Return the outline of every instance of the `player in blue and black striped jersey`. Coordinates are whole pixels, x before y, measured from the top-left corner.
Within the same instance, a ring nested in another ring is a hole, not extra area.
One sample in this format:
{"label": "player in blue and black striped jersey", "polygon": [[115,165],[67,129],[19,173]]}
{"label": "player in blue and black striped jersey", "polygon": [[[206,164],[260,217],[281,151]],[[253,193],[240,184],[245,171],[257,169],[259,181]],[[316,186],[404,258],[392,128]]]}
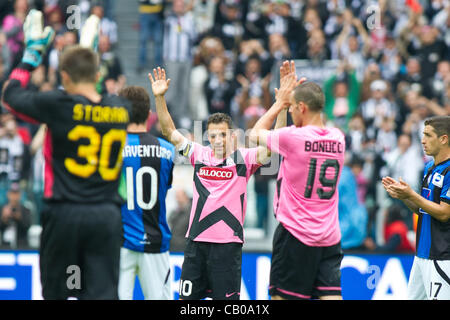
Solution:
{"label": "player in blue and black striped jersey", "polygon": [[165,202],[167,191],[171,186],[175,152],[174,146],[165,140],[156,137],[147,132],[147,121],[150,111],[150,97],[144,88],[136,86],[129,86],[120,91],[119,95],[128,99],[132,104],[132,115],[127,131],[127,139],[123,154],[123,164],[120,192],[127,201],[122,207],[122,217],[124,242],[121,251],[121,258],[119,284],[119,299],[133,299],[133,292],[136,275],[138,276],[145,299],[154,299],[161,300],[170,299],[170,284],[169,249],[171,234],[166,217],[166,207]]}
{"label": "player in blue and black striped jersey", "polygon": [[383,178],[383,184],[388,193],[393,197],[401,200],[414,212],[418,213],[419,217],[416,238],[416,253],[408,285],[408,299],[450,299],[450,116],[437,116],[426,120],[423,134],[422,143],[425,153],[434,158],[425,167],[421,194],[414,192],[408,184],[401,180],[397,181],[389,177]]}

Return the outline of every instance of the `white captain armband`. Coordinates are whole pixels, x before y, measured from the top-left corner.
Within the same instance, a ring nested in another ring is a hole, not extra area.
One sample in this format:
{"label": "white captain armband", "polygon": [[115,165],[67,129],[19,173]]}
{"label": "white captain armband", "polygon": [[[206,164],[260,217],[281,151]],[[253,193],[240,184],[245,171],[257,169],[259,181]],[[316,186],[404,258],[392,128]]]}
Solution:
{"label": "white captain armband", "polygon": [[178,150],[179,154],[184,157],[190,157],[192,154],[194,150],[193,142],[187,139],[185,139],[181,145]]}

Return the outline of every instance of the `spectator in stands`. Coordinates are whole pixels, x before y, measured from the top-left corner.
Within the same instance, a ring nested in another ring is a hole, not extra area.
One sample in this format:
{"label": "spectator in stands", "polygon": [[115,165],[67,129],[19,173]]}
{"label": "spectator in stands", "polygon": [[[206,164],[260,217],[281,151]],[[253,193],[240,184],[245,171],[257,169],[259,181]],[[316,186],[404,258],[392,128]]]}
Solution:
{"label": "spectator in stands", "polygon": [[371,251],[382,253],[413,253],[415,250],[415,246],[413,241],[409,235],[410,230],[405,222],[407,211],[404,207],[395,204],[387,208],[385,212],[386,215],[384,227],[384,245],[377,246],[373,239],[369,237],[364,241],[364,247]]}
{"label": "spectator in stands", "polygon": [[99,80],[97,83],[97,91],[102,94],[107,92],[112,95],[117,95],[120,90],[125,86],[126,80],[125,76],[123,71],[121,62],[119,58],[111,48],[110,39],[106,34],[99,35],[98,47],[98,51],[100,56],[99,73]]}
{"label": "spectator in stands", "polygon": [[370,87],[371,91],[371,97],[365,102],[360,105],[360,112],[364,119],[367,130],[372,131],[368,134],[375,137],[377,132],[381,127],[384,118],[389,118],[395,121],[397,114],[397,108],[394,103],[387,99],[387,95],[388,87],[386,82],[382,80],[376,80],[371,83]]}
{"label": "spectator in stands", "polygon": [[8,15],[3,19],[2,24],[2,30],[7,38],[7,46],[9,53],[10,60],[8,64],[12,68],[17,65],[21,58],[22,54],[24,37],[22,28],[25,19],[28,12],[28,0],[14,0],[14,12]]}
{"label": "spectator in stands", "polygon": [[153,42],[154,52],[153,58],[153,67],[162,66],[163,64],[163,54],[162,50],[163,46],[163,12],[164,8],[162,0],[140,0],[139,13],[139,51],[137,71],[140,74],[147,66],[147,42],[150,38]]}
{"label": "spectator in stands", "polygon": [[190,91],[189,93],[191,71],[193,59],[193,45],[196,40],[197,35],[195,29],[194,20],[191,12],[186,11],[185,0],[173,0],[172,5],[172,9],[164,22],[163,54],[165,69],[171,80],[171,84],[166,96],[167,105],[174,119],[180,127],[186,128],[190,127],[191,116],[189,113],[189,101]]}
{"label": "spectator in stands", "polygon": [[421,154],[421,150],[417,146],[412,144],[411,136],[407,134],[401,134],[398,139],[396,148],[385,154],[385,160],[388,171],[388,175],[396,179],[401,178],[411,186],[416,191],[420,189],[421,175],[424,165]]}
{"label": "spectator in stands", "polygon": [[271,78],[269,88],[270,86],[270,92],[274,92],[274,88],[278,87],[280,82],[279,73],[280,67],[283,61],[292,59],[292,52],[290,48],[286,38],[283,35],[276,33],[269,35],[269,40],[268,47],[270,56],[268,65],[270,69]]}
{"label": "spectator in stands", "polygon": [[7,44],[7,38],[5,34],[1,28],[0,29],[0,64],[1,72],[0,79],[4,79],[5,78],[5,74],[9,71],[10,67],[11,60],[10,56],[10,52],[9,48]]}
{"label": "spectator in stands", "polygon": [[368,100],[372,95],[372,91],[370,87],[373,81],[377,80],[382,79],[381,71],[380,68],[379,64],[374,61],[370,61],[367,65],[365,70],[361,86],[361,90],[360,103],[362,103]]}
{"label": "spectator in stands", "polygon": [[269,52],[270,55],[273,60],[271,64],[272,65],[276,63],[277,62],[283,61],[291,58],[292,57],[290,48],[289,47],[286,37],[285,38],[282,34],[276,33],[274,33],[269,36],[269,40],[268,44]]}
{"label": "spectator in stands", "polygon": [[217,112],[221,112],[226,114],[231,115],[231,101],[234,96],[236,89],[235,83],[229,80],[225,77],[225,66],[226,62],[225,57],[217,56],[212,58],[209,64],[209,74],[204,87],[208,108],[209,115]]}
{"label": "spectator in stands", "polygon": [[[312,18],[310,18],[306,17],[311,13],[308,13],[314,11],[314,15],[319,19],[320,25],[318,24],[316,25],[321,27],[324,26],[330,15],[330,11],[329,13],[327,6],[327,3],[324,2],[319,0],[307,0],[303,2],[305,3],[305,4],[302,9],[305,20],[306,23],[310,23],[312,22]],[[306,28],[309,32],[310,28],[306,26]]]}
{"label": "spectator in stands", "polygon": [[395,123],[393,118],[385,116],[382,120],[381,124],[377,131],[376,139],[377,151],[381,154],[385,154],[395,149],[397,145],[397,135],[395,131]]}
{"label": "spectator in stands", "polygon": [[319,29],[316,29],[309,32],[309,37],[306,43],[303,47],[300,47],[300,51],[298,55],[298,59],[309,59],[313,63],[317,64],[322,62],[331,58],[331,53],[327,45],[325,37],[323,31]]}
{"label": "spectator in stands", "polygon": [[45,13],[45,17],[46,23],[52,27],[57,35],[62,35],[65,31],[66,33],[67,29],[64,23],[64,17],[61,9],[58,5],[54,5],[47,9]]}
{"label": "spectator in stands", "polygon": [[355,178],[357,186],[357,191],[358,201],[361,205],[366,203],[366,198],[367,190],[369,182],[368,178],[365,176],[364,167],[364,161],[361,157],[354,153],[349,162],[349,166]]}
{"label": "spectator in stands", "polygon": [[357,154],[362,150],[362,146],[363,142],[367,139],[366,129],[363,117],[360,113],[355,113],[350,120],[348,126],[348,130],[346,133],[346,143],[347,141],[346,149],[353,154]]}
{"label": "spectator in stands", "polygon": [[186,234],[189,222],[190,211],[191,207],[191,199],[183,188],[178,188],[175,194],[177,205],[176,209],[170,213],[168,220],[169,225],[171,230],[172,236],[170,244],[170,252],[184,252],[186,244]]}
{"label": "spectator in stands", "polygon": [[91,13],[94,14],[100,18],[100,34],[108,36],[110,43],[110,44],[113,48],[117,43],[118,40],[117,25],[115,21],[111,20],[107,17],[105,17],[105,11],[103,6],[98,3],[96,3],[92,6],[91,11]]}
{"label": "spectator in stands", "polygon": [[342,238],[341,239],[341,245],[343,250],[353,249],[358,248],[363,245],[363,242],[367,235],[368,214],[364,205],[360,203],[358,197],[354,197],[357,192],[357,185],[355,177],[348,166],[344,166],[341,173],[341,176],[338,187],[339,195],[339,203],[338,207],[339,213],[339,220]]}
{"label": "spectator in stands", "polygon": [[17,131],[17,123],[14,117],[10,114],[4,114],[2,117],[2,125],[0,137],[0,177],[5,182],[3,190],[4,194],[9,187],[8,184],[13,181],[17,182],[20,181],[23,176],[22,171],[24,163],[25,146],[21,137]]}
{"label": "spectator in stands", "polygon": [[342,130],[347,131],[348,123],[358,107],[360,92],[360,85],[357,79],[355,71],[348,65],[346,61],[342,61],[338,69],[335,74],[325,81],[324,85],[325,103],[324,112],[329,120],[333,121],[335,125],[339,126]]}
{"label": "spectator in stands", "polygon": [[[34,205],[36,214],[35,221],[40,225],[41,212],[43,208],[44,202],[43,198],[44,194],[44,179],[45,161],[43,151],[43,145],[47,128],[46,125],[41,125],[35,135],[34,135],[30,145],[30,154],[32,158],[31,163],[32,168],[31,189],[32,193],[30,198]],[[41,86],[41,91],[46,91],[45,86]]]}
{"label": "spectator in stands", "polygon": [[[394,11],[390,8],[392,1],[380,0],[376,3],[367,1],[365,2],[366,6],[365,14],[372,14],[372,16],[365,16],[364,19],[369,30],[370,41],[371,47],[370,49],[371,57],[375,59],[379,59],[382,50],[385,48],[386,36],[392,30],[394,26],[396,21],[394,15]],[[376,4],[378,9],[375,14],[373,17],[373,11],[367,10],[372,4]]]}
{"label": "spectator in stands", "polygon": [[114,21],[115,19],[115,4],[116,0],[103,0],[102,3],[103,3],[104,15],[107,18],[111,21]]}
{"label": "spectator in stands", "polygon": [[343,14],[343,18],[342,29],[338,35],[329,43],[333,53],[331,57],[335,58],[346,59],[352,64],[354,68],[358,68],[358,76],[363,76],[362,75],[362,69],[365,63],[366,57],[369,53],[370,47],[370,39],[366,30],[359,19],[354,17],[351,9],[346,9]]}
{"label": "spectator in stands", "polygon": [[[323,22],[317,10],[312,8],[309,8],[304,11],[304,14],[302,18],[303,27],[306,33],[307,38],[311,36],[311,34],[315,31],[323,31]],[[299,49],[303,48],[300,45]],[[302,40],[302,34],[300,34]]]}
{"label": "spectator in stands", "polygon": [[445,57],[446,45],[442,40],[438,38],[439,34],[439,30],[437,28],[427,25],[420,27],[419,41],[417,47],[414,47],[412,42],[409,44],[407,48],[409,55],[417,57],[420,61],[420,74],[424,81],[426,81],[432,77],[436,71],[437,66],[438,62]]}
{"label": "spectator in stands", "polygon": [[398,73],[402,64],[400,52],[399,51],[395,39],[389,32],[386,36],[385,47],[381,51],[380,64],[381,74],[384,79],[388,81],[392,81]]}
{"label": "spectator in stands", "polygon": [[247,108],[251,107],[258,108],[262,107],[267,110],[272,104],[272,96],[269,90],[270,80],[271,74],[269,73],[263,76],[262,69],[262,64],[260,60],[257,56],[252,56],[245,65],[245,69],[243,74],[237,74],[236,79],[240,86],[236,93],[237,101],[239,106],[238,117],[238,122],[240,127],[244,128],[246,127],[244,119],[240,117],[246,113]]}
{"label": "spectator in stands", "polygon": [[[261,174],[261,170],[265,170],[262,168],[270,166],[270,164],[258,168],[254,175],[254,189],[256,196],[256,208],[257,218],[256,227],[263,230],[265,235],[268,229],[267,226],[269,210],[269,183],[271,179],[275,179],[277,176],[272,176],[265,174]],[[256,120],[260,118],[255,118]]]}
{"label": "spectator in stands", "polygon": [[419,92],[423,93],[426,84],[426,80],[422,74],[421,62],[418,58],[414,57],[410,57],[407,61],[406,66],[406,73],[402,73],[401,70],[394,79],[393,83],[393,87],[396,91],[396,94],[400,94],[399,93],[400,86],[407,86]]}
{"label": "spectator in stands", "polygon": [[215,14],[217,7],[217,0],[210,1],[206,0],[191,0],[189,6],[189,10],[191,10],[193,15],[195,30],[199,37],[200,38],[207,36],[213,27],[214,23]]}
{"label": "spectator in stands", "polygon": [[440,60],[437,65],[436,72],[428,81],[426,85],[427,95],[430,99],[435,99],[437,103],[443,106],[445,102],[446,88],[450,82],[450,62],[446,60]]}
{"label": "spectator in stands", "polygon": [[226,51],[231,55],[233,50],[237,49],[244,34],[244,28],[243,19],[245,19],[245,1],[235,0],[223,0],[219,2],[214,25],[212,32],[212,35],[219,37],[222,41]]}
{"label": "spectator in stands", "polygon": [[225,63],[224,70],[225,78],[228,78],[226,65],[229,65],[228,60],[224,55],[225,50],[220,39],[216,37],[206,36],[201,40],[199,44],[194,50],[196,50],[193,60],[193,66],[190,77],[190,82],[189,109],[193,119],[198,120],[206,120],[209,114],[208,105],[205,92],[205,82],[207,81],[209,72],[208,69],[211,59],[217,56],[224,58]]}
{"label": "spectator in stands", "polygon": [[31,223],[31,215],[29,210],[21,204],[21,197],[22,195],[20,187],[18,183],[12,183],[9,189],[7,196],[8,202],[4,204],[0,210],[0,232],[2,236],[1,241],[2,245],[8,245],[12,248],[22,248],[28,246],[27,233]]}
{"label": "spectator in stands", "polygon": [[304,43],[306,39],[306,31],[301,23],[291,15],[291,9],[287,1],[267,1],[265,5],[249,19],[247,19],[246,30],[246,36],[251,39],[258,39],[267,45],[270,35],[275,34],[280,34],[285,37],[289,45],[290,50],[294,52],[298,52],[299,45]]}
{"label": "spectator in stands", "polygon": [[261,65],[261,76],[265,76],[269,73],[271,68],[270,61],[270,54],[265,49],[259,40],[253,39],[241,41],[239,53],[237,57],[235,74],[244,74],[246,65],[250,58],[255,58],[256,56],[259,60]]}
{"label": "spectator in stands", "polygon": [[78,43],[78,37],[76,31],[67,31],[62,34],[56,35],[54,40],[52,49],[49,51],[48,58],[48,80],[54,87],[58,87],[61,83],[60,75],[58,71],[59,63],[59,58],[63,50],[67,47]]}

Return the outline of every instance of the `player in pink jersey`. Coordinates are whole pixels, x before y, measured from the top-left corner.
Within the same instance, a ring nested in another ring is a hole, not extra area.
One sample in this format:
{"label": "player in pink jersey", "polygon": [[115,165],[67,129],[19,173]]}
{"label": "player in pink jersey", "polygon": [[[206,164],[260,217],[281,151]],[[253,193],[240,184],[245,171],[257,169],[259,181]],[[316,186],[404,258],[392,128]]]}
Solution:
{"label": "player in pink jersey", "polygon": [[188,231],[186,235],[187,241],[180,283],[180,299],[201,299],[205,297],[211,297],[215,299],[240,299],[242,245],[244,240],[243,227],[246,209],[247,183],[251,175],[256,171],[258,167],[269,159],[270,154],[265,147],[251,148],[235,148],[233,142],[236,138],[232,130],[232,120],[227,114],[217,113],[210,116],[207,123],[208,137],[211,146],[205,147],[186,138],[176,129],[167,108],[164,96],[169,87],[170,79],[166,79],[165,70],[159,68],[149,75],[156,104],[156,108],[163,135],[177,148],[183,156],[187,157],[194,168],[194,186],[193,199]]}
{"label": "player in pink jersey", "polygon": [[[321,114],[324,104],[324,94],[317,84],[310,82],[300,84],[295,73],[295,63],[285,61],[280,70],[281,80],[275,103],[256,123],[250,137],[273,152],[279,153],[283,158],[277,180],[277,185],[274,203],[274,211],[277,219],[280,223],[274,235],[270,283],[270,293],[273,299],[309,299],[315,297],[323,299],[341,299],[340,264],[343,256],[340,244],[341,237],[338,216],[338,192],[337,187],[344,160],[345,145],[344,134],[338,129],[325,127]],[[286,113],[287,107],[295,125],[275,130],[269,131],[274,120],[281,113]]]}

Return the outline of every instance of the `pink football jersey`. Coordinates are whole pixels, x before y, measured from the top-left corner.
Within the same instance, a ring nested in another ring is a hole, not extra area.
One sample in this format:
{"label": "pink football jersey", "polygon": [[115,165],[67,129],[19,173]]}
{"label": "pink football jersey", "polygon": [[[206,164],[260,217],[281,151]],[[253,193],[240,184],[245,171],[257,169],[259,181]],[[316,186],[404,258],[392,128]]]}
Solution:
{"label": "pink football jersey", "polygon": [[193,188],[193,197],[189,225],[186,236],[191,240],[217,243],[244,242],[243,225],[246,211],[247,191],[247,183],[250,177],[260,166],[257,162],[257,148],[245,149],[238,149],[225,159],[219,160],[214,157],[212,149],[190,141],[182,150],[182,154],[189,157],[191,163],[194,167]]}
{"label": "pink football jersey", "polygon": [[268,138],[267,144],[269,149],[280,154],[283,158],[277,180],[277,186],[274,199],[274,210],[276,217],[290,233],[303,243],[310,246],[331,246],[339,242],[341,238],[338,215],[338,186],[341,170],[344,164],[345,142],[344,134],[337,128],[321,128],[314,126],[297,127],[291,126],[272,131]]}

